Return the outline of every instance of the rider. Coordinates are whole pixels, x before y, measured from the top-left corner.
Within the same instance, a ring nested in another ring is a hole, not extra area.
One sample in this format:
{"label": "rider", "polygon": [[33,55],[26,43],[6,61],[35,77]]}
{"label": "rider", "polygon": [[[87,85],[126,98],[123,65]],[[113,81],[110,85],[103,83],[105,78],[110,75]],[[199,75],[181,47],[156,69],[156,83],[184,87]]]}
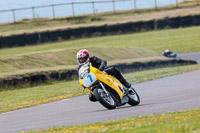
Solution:
{"label": "rider", "polygon": [[173,53],[168,49],[166,49],[163,53],[164,56],[168,56],[169,55]]}
{"label": "rider", "polygon": [[168,49],[166,49],[162,54],[163,56],[168,57],[176,57],[177,55],[178,54],[174,53]]}
{"label": "rider", "polygon": [[[79,64],[78,69],[79,70],[81,66],[89,62],[91,63],[93,67],[97,68],[101,71],[103,71],[104,70],[107,74],[112,75],[116,78],[127,88],[131,88],[131,84],[126,81],[120,72],[121,71],[117,68],[115,67],[106,67],[107,65],[107,61],[106,61],[94,56],[90,57],[90,55],[88,51],[89,50],[84,49],[80,50],[77,54],[77,59]],[[92,101],[96,101],[95,97],[90,93],[89,95],[89,99]]]}

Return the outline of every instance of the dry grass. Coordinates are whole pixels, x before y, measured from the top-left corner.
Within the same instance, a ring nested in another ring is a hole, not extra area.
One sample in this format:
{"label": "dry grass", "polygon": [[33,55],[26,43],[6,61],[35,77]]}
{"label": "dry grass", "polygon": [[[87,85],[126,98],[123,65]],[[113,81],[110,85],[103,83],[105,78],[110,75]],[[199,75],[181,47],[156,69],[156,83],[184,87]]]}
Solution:
{"label": "dry grass", "polygon": [[[77,65],[76,54],[79,49],[79,48],[70,49],[66,49],[52,50],[42,51],[38,52],[12,56],[6,56],[0,57],[0,73],[10,73],[8,74],[2,74],[1,76],[9,75],[11,73],[20,73],[37,71],[62,69],[63,68],[69,68],[74,67],[70,65]],[[143,48],[129,47],[88,47],[87,49],[90,51],[91,55],[94,55],[105,60],[112,61],[118,60],[133,59],[148,57],[156,56],[159,55],[152,51]]]}
{"label": "dry grass", "polygon": [[[34,73],[34,74],[39,73],[47,73],[56,71],[56,72],[60,71],[75,70],[77,67],[77,65],[60,65],[62,66],[48,67],[41,68],[27,69],[22,69],[12,72],[5,72],[0,74],[0,78],[2,79],[5,78],[14,77],[18,77],[26,75],[30,75]],[[130,59],[118,60],[108,61],[108,66],[110,66],[118,64],[131,64],[135,62],[141,62],[141,63],[145,62],[164,61],[171,60],[173,59],[164,58],[166,57],[157,56],[153,56],[151,57],[147,57],[135,59]]]}

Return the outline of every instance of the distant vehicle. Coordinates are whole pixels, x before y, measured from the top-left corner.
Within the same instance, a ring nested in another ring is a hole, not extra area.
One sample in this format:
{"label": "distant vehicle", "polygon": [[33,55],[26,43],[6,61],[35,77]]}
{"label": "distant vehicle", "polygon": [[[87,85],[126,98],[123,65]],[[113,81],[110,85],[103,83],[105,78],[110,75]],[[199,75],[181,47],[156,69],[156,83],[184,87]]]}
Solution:
{"label": "distant vehicle", "polygon": [[140,99],[138,94],[137,93],[132,87],[129,89],[122,85],[116,78],[111,75],[109,75],[105,72],[98,69],[92,66],[91,63],[88,63],[84,65],[79,69],[79,79],[80,85],[81,85],[85,88],[89,89],[92,94],[93,95],[94,95],[97,101],[99,101],[102,105],[108,109],[114,109],[119,106],[125,105],[127,103],[133,106],[135,106],[139,104],[140,103]]}
{"label": "distant vehicle", "polygon": [[177,53],[174,53],[168,49],[166,49],[162,54],[163,56],[171,58],[176,58],[177,57]]}

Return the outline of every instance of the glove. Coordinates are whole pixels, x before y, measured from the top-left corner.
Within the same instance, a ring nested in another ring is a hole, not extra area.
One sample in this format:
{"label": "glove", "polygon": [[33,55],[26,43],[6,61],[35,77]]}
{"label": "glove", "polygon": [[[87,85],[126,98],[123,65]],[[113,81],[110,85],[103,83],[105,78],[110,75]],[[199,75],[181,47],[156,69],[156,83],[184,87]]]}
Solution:
{"label": "glove", "polygon": [[103,60],[102,59],[101,64],[99,68],[100,71],[103,71],[107,65],[107,62]]}
{"label": "glove", "polygon": [[103,71],[105,68],[104,64],[103,66],[102,64],[99,68],[100,71]]}

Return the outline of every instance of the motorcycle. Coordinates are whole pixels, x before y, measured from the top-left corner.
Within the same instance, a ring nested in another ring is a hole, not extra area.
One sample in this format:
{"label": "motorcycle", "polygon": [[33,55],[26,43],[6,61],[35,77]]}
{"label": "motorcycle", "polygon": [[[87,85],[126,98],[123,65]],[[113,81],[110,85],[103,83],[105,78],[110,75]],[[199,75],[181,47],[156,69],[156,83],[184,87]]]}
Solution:
{"label": "motorcycle", "polygon": [[136,91],[131,87],[130,89],[127,88],[120,83],[116,78],[111,75],[108,75],[105,71],[101,71],[98,69],[92,66],[91,63],[88,63],[80,67],[78,74],[79,72],[79,79],[80,85],[87,89],[95,96],[96,100],[100,102],[105,108],[110,109],[115,109],[115,108],[126,104],[127,103],[133,106],[135,106],[139,104],[140,102],[140,98]]}
{"label": "motorcycle", "polygon": [[169,58],[179,58],[177,55],[177,53],[165,54],[163,51],[162,55]]}

